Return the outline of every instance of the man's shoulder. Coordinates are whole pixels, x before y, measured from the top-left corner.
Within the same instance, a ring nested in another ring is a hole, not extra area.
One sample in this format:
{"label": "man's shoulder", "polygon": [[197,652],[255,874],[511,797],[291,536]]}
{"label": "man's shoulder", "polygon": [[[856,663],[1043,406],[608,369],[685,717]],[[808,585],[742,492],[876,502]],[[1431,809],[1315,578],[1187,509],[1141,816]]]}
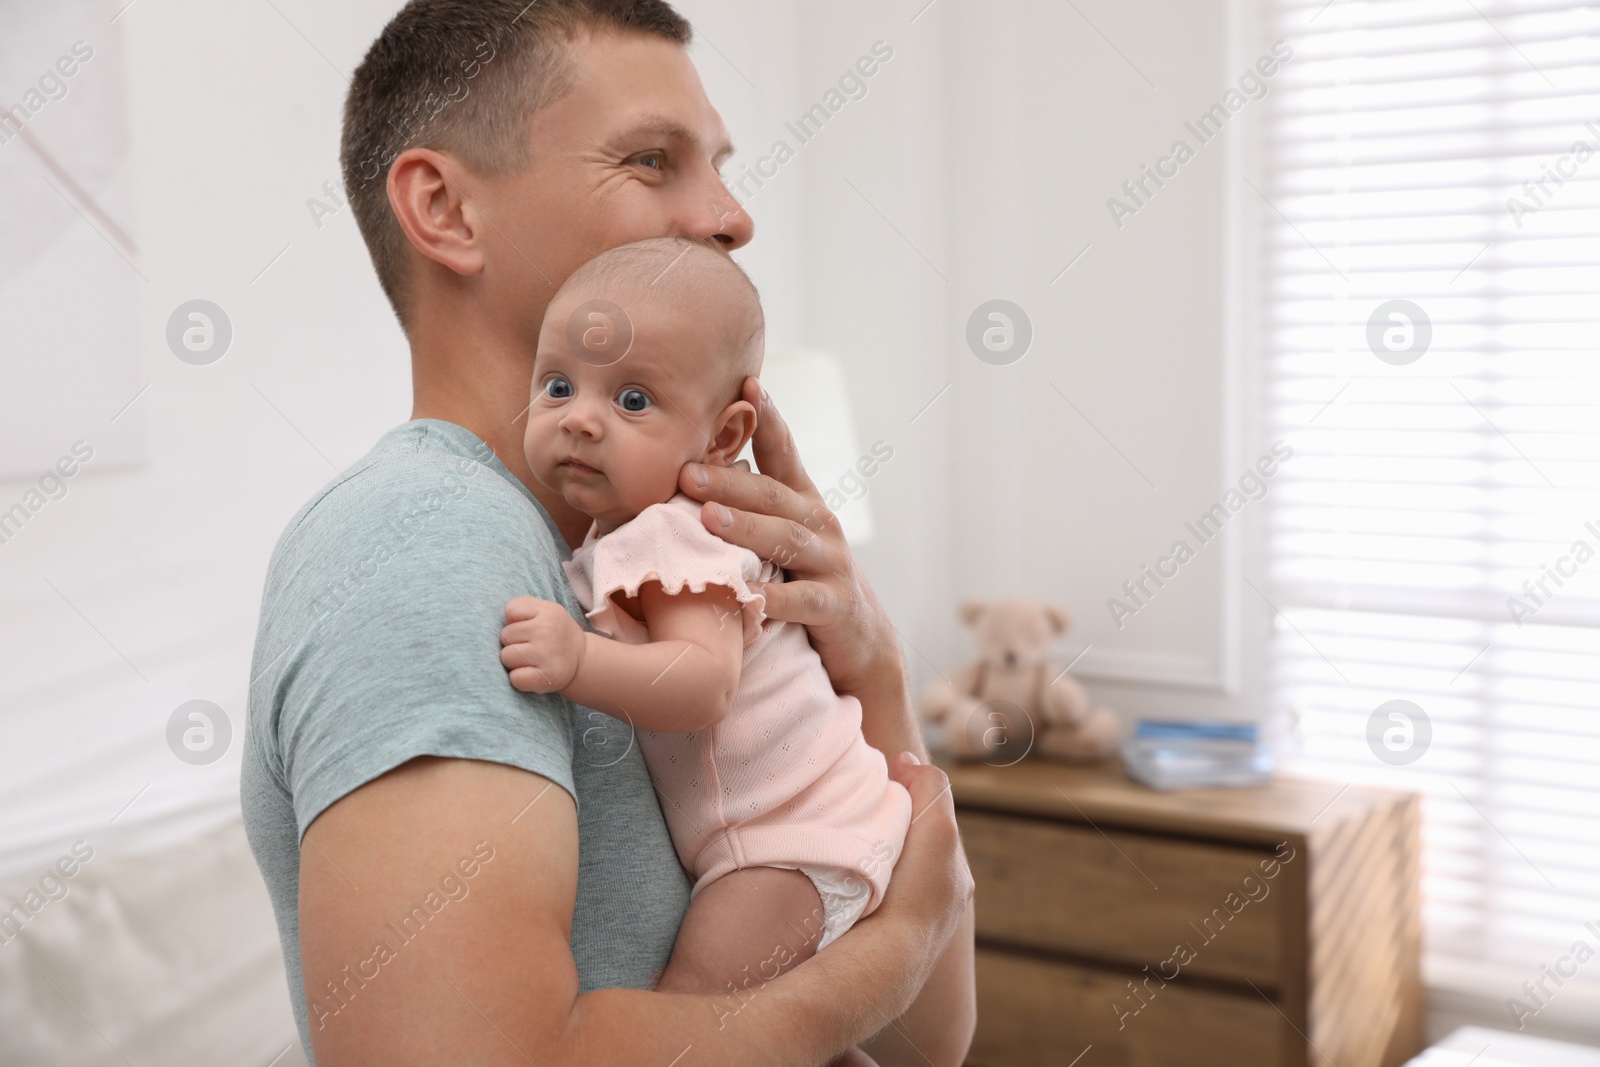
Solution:
{"label": "man's shoulder", "polygon": [[409,423],[385,435],[372,452],[316,495],[292,520],[279,542],[266,576],[251,675],[251,740],[292,800],[302,829],[320,809],[361,784],[419,754],[497,760],[533,770],[571,790],[571,707],[559,697],[535,697],[512,690],[498,656],[504,604],[519,594],[563,600],[560,560],[565,553],[542,510],[500,462],[466,431],[448,424]]}
{"label": "man's shoulder", "polygon": [[493,529],[485,524],[509,522],[517,526],[549,527],[539,506],[515,482],[487,445],[466,430],[428,419],[401,425],[385,434],[367,455],[316,493],[289,522],[277,547],[280,555],[310,540],[348,548],[365,532],[381,533],[395,529],[412,534],[441,520],[449,526],[464,531]]}
{"label": "man's shoulder", "polygon": [[560,562],[568,553],[543,509],[478,438],[458,426],[426,420],[402,425],[386,434],[369,454],[316,494],[291,520],[274,550],[263,592],[262,633],[286,625],[297,632],[311,618],[326,620],[332,605],[344,606],[357,591],[370,611],[427,605],[442,585],[467,597],[500,596],[528,594],[563,600]]}

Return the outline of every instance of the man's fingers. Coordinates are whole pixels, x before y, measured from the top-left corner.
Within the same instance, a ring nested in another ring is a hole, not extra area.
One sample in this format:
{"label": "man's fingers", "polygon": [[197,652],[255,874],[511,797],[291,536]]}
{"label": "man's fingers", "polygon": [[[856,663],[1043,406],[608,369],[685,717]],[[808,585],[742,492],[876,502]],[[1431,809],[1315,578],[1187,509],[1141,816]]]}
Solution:
{"label": "man's fingers", "polygon": [[691,498],[702,501],[715,501],[736,509],[749,510],[768,515],[799,519],[806,515],[808,508],[805,498],[775,478],[731,467],[691,463],[680,469],[679,486]]}
{"label": "man's fingers", "polygon": [[924,847],[931,847],[942,852],[952,851],[959,867],[958,877],[963,901],[971,899],[974,891],[970,870],[959,847],[959,837],[948,776],[938,767],[922,763],[911,752],[901,752],[890,765],[891,778],[907,789],[912,801],[908,849],[914,837]]}
{"label": "man's fingers", "polygon": [[731,467],[687,463],[680,472],[679,487],[695,500],[714,500],[732,507],[800,520],[806,519],[820,495],[804,469],[791,433],[755,378],[746,378],[742,396],[759,409],[758,423],[752,442],[752,448],[760,474],[752,473],[743,461]]}
{"label": "man's fingers", "polygon": [[901,752],[891,766],[891,777],[908,790],[912,800],[912,820],[913,824],[931,819],[936,824],[954,828],[954,812],[949,780],[944,771],[936,766],[921,763],[911,752]]}
{"label": "man's fingers", "polygon": [[809,523],[761,512],[730,508],[713,501],[702,506],[702,522],[707,530],[726,541],[749,549],[763,559],[769,559],[780,567],[814,573],[830,571],[828,541],[824,539],[838,520],[819,506],[816,517]]}
{"label": "man's fingers", "polygon": [[757,425],[751,444],[753,453],[758,469],[789,487],[811,497],[817,496],[815,486],[803,468],[793,436],[770,396],[755,377],[747,377],[743,384],[742,397],[757,408]]}
{"label": "man's fingers", "polygon": [[840,612],[835,591],[824,583],[812,581],[791,581],[782,583],[766,583],[758,589],[766,597],[765,614],[771,618],[807,626],[822,626],[837,623]]}
{"label": "man's fingers", "polygon": [[944,771],[938,767],[930,764],[923,764],[912,752],[904,751],[897,755],[890,768],[891,777],[908,790],[914,802],[914,817],[929,807],[942,802],[950,811],[953,818],[953,802],[949,795],[949,780]]}

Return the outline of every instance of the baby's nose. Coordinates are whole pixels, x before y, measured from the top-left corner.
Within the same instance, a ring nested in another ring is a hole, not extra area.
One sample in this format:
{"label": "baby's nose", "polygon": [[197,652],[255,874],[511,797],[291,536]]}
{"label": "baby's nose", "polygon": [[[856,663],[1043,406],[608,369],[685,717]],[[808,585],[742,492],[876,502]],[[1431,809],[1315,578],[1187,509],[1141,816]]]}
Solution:
{"label": "baby's nose", "polygon": [[580,401],[574,401],[568,407],[561,420],[561,428],[565,431],[597,439],[602,433],[603,421],[593,405]]}

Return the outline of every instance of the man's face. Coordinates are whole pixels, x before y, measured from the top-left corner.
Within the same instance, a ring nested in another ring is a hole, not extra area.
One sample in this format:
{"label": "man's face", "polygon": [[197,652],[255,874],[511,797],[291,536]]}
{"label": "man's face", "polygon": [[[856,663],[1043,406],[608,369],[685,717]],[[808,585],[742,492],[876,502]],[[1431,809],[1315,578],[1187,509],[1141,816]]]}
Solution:
{"label": "man's face", "polygon": [[493,227],[485,245],[490,305],[513,310],[516,327],[532,348],[549,298],[574,269],[600,251],[647,237],[686,235],[717,238],[728,250],[746,244],[753,235],[753,223],[724,186],[718,169],[732,151],[722,120],[710,103],[685,50],[670,41],[644,33],[583,33],[572,45],[573,85],[568,92],[539,111],[531,125],[532,161],[517,172],[486,178],[480,207]]}

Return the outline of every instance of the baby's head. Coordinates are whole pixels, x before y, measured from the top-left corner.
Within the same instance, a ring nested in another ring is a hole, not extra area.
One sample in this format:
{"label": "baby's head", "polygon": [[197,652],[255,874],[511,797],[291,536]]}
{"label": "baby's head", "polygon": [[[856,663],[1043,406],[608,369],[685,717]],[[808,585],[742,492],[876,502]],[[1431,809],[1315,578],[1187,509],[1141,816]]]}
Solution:
{"label": "baby's head", "polygon": [[558,291],[546,311],[539,337],[523,448],[535,478],[599,523],[604,533],[675,494],[680,468],[688,461],[730,466],[755,429],[756,411],[740,398],[743,379],[760,372],[765,324],[756,289],[738,265],[707,243],[685,238],[656,238],[606,250],[579,268]]}

